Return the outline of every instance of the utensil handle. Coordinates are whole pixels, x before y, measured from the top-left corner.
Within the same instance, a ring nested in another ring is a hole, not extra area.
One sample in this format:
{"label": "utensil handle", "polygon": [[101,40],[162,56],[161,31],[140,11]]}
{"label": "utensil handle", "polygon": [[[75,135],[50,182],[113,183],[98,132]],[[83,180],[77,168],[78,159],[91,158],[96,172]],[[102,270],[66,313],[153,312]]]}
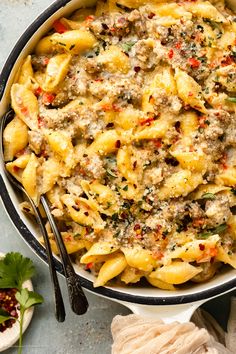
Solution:
{"label": "utensil handle", "polygon": [[57,227],[56,223],[51,212],[47,201],[45,197],[41,196],[40,200],[47,216],[49,222],[52,229],[62,262],[66,279],[68,291],[69,298],[71,306],[73,312],[79,315],[86,313],[88,306],[88,302],[86,297],[80,284],[79,277],[75,272],[69,257],[60,232]]}
{"label": "utensil handle", "polygon": [[51,248],[46,229],[39,210],[35,207],[33,201],[31,204],[33,208],[39,225],[42,233],[45,245],[50,273],[51,278],[53,286],[55,305],[55,316],[58,322],[64,322],[65,320],[65,309],[62,295],[57,275],[55,267],[53,260],[53,257]]}
{"label": "utensil handle", "polygon": [[173,305],[143,305],[130,303],[119,301],[122,304],[127,307],[135,314],[145,317],[156,319],[162,319],[166,323],[170,323],[176,321],[181,322],[179,323],[189,322],[192,316],[196,309],[200,306],[207,300],[203,300],[197,302],[185,304]]}

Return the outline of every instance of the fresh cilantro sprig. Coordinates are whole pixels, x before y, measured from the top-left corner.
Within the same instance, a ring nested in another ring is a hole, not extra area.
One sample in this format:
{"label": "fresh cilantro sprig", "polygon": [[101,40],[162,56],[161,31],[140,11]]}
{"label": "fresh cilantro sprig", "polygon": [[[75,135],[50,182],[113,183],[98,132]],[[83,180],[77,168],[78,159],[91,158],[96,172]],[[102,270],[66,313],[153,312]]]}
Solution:
{"label": "fresh cilantro sprig", "polygon": [[15,288],[18,290],[15,295],[16,299],[20,306],[20,317],[19,319],[10,315],[10,314],[3,309],[0,308],[0,324],[10,319],[13,319],[19,322],[20,329],[19,344],[18,354],[22,354],[23,329],[24,317],[26,310],[38,304],[40,304],[44,301],[42,296],[35,292],[31,291],[30,292],[27,288],[23,288],[23,283],[31,278],[35,273],[35,268],[32,261],[28,258],[23,257],[20,253],[12,253],[7,254],[4,258],[0,260],[0,289],[7,288]]}
{"label": "fresh cilantro sprig", "polygon": [[27,280],[31,278],[35,273],[35,269],[32,261],[28,258],[23,257],[20,253],[11,252],[7,254],[4,258],[0,260],[0,288],[15,288],[19,290],[22,288],[22,284]]}

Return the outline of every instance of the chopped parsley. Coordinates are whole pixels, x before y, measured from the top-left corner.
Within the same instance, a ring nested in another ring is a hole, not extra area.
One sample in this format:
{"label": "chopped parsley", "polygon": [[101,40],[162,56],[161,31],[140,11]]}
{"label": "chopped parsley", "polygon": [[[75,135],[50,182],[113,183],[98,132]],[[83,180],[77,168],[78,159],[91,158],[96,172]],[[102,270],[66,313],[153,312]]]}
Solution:
{"label": "chopped parsley", "polygon": [[135,41],[132,41],[128,42],[122,43],[122,45],[121,45],[124,52],[128,53],[132,48],[136,42]]}

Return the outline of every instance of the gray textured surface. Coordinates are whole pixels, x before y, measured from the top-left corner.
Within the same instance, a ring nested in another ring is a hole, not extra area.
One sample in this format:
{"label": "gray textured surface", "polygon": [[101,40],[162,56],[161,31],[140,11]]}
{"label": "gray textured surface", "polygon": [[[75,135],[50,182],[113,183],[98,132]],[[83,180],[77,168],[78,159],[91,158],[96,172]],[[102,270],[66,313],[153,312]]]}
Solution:
{"label": "gray textured surface", "polygon": [[[1,227],[0,242],[0,250],[4,252],[13,251],[19,251],[33,260],[37,268],[37,276],[33,281],[35,289],[43,295],[45,299],[45,304],[37,308],[32,321],[24,337],[24,353],[29,354],[51,354],[55,353],[60,354],[106,354],[110,353],[111,340],[110,329],[110,324],[113,317],[117,314],[129,313],[124,307],[109,301],[90,294],[88,296],[90,307],[88,312],[85,316],[79,317],[74,315],[70,310],[67,299],[66,288],[62,277],[61,282],[64,295],[67,312],[66,322],[62,324],[58,324],[54,318],[50,281],[47,266],[36,256],[33,253],[20,237],[15,229],[12,225],[1,203],[0,206],[0,223]],[[1,69],[10,51],[23,31],[42,10],[53,2],[49,0],[37,0],[33,1],[15,0],[0,0],[0,39],[1,43],[0,62],[0,69]],[[12,348],[4,353],[8,354],[12,354],[17,352],[16,348]]]}
{"label": "gray textured surface", "polygon": [[[36,309],[33,320],[24,337],[24,353],[29,354],[93,354],[109,354],[111,345],[110,324],[113,317],[117,314],[127,314],[128,310],[121,306],[110,301],[102,299],[90,294],[88,295],[90,306],[88,313],[82,317],[77,317],[70,311],[68,301],[66,300],[67,316],[66,322],[62,324],[58,324],[54,318],[50,283],[47,266],[41,260],[37,258],[20,237],[8,218],[4,209],[0,203],[0,223],[1,227],[0,242],[0,251],[6,252],[13,251],[20,251],[33,260],[37,268],[37,276],[34,280],[34,284],[35,290],[41,293],[45,299],[45,303]],[[0,39],[1,43],[0,62],[0,70],[16,41],[26,28],[42,10],[53,2],[49,0],[0,0]],[[225,326],[228,313],[229,294],[205,305],[207,309],[214,313],[215,317],[219,319]],[[67,298],[65,285],[63,279],[61,278],[62,287],[65,299]],[[12,348],[4,353],[9,354],[13,354],[17,352],[16,348]]]}

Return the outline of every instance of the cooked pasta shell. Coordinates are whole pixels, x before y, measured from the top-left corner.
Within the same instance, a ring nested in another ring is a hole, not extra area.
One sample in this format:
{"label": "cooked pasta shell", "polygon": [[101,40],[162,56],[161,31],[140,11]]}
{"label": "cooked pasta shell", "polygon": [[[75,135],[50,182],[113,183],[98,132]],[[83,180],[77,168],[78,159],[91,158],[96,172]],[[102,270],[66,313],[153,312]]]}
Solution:
{"label": "cooked pasta shell", "polygon": [[164,137],[167,131],[170,126],[171,121],[169,123],[167,119],[157,119],[159,120],[155,120],[151,125],[140,130],[135,133],[134,138],[138,140],[147,139],[156,139]]}
{"label": "cooked pasta shell", "polygon": [[12,161],[15,155],[27,146],[28,142],[28,128],[26,124],[20,119],[16,116],[11,122],[7,124],[6,128],[4,130],[3,137],[4,153],[4,157],[5,161]]}
{"label": "cooked pasta shell", "polygon": [[169,265],[167,265],[157,269],[153,272],[150,274],[150,278],[158,279],[166,283],[173,284],[181,284],[186,282],[202,271],[203,270],[199,267],[195,267],[191,265],[188,262],[174,261]]}
{"label": "cooked pasta shell", "polygon": [[236,167],[228,167],[227,169],[217,175],[215,180],[217,184],[229,186],[233,186],[232,187],[236,186]]}
{"label": "cooked pasta shell", "polygon": [[204,173],[207,169],[209,166],[210,161],[209,160],[206,154],[201,151],[184,151],[177,148],[178,149],[170,151],[170,154],[176,158],[176,159],[180,164],[183,169],[188,169],[191,171],[201,172]]}
{"label": "cooked pasta shell", "polygon": [[186,105],[189,105],[195,109],[203,113],[206,113],[207,111],[204,104],[205,103],[202,94],[201,86],[189,75],[187,73],[180,69],[176,68],[175,71],[175,76],[178,94],[179,97],[183,100]]}
{"label": "cooked pasta shell", "polygon": [[121,281],[125,283],[126,284],[132,283],[136,283],[140,281],[141,277],[145,275],[145,272],[141,271],[136,268],[135,268],[128,266],[124,269],[124,270],[122,274],[121,275]]}
{"label": "cooked pasta shell", "polygon": [[45,36],[47,37],[43,37],[37,44],[35,48],[35,54],[37,55],[52,54],[54,50],[54,47],[51,38],[51,36]]}
{"label": "cooked pasta shell", "polygon": [[228,22],[224,16],[219,12],[215,6],[208,1],[198,1],[193,3],[189,2],[184,2],[183,5],[184,8],[194,14],[194,16],[198,16],[201,18],[206,18],[212,21],[223,23],[227,23]]}
{"label": "cooked pasta shell", "polygon": [[118,46],[112,45],[108,47],[108,49],[103,52],[97,57],[97,61],[102,64],[104,65],[105,69],[106,70],[111,73],[115,73],[119,72],[125,74],[130,70],[130,62],[129,57],[127,57],[123,51]]}
{"label": "cooked pasta shell", "polygon": [[71,58],[71,54],[59,54],[57,55],[52,57],[49,61],[46,71],[45,80],[43,86],[43,90],[49,92],[53,92],[64,79],[68,71]]}
{"label": "cooked pasta shell", "polygon": [[62,50],[68,52],[72,54],[80,54],[96,46],[97,42],[97,41],[94,35],[90,32],[86,30],[81,29],[79,30],[75,30],[67,31],[61,34],[57,33],[53,34],[51,37],[51,41],[53,45]]}
{"label": "cooked pasta shell", "polygon": [[23,64],[20,70],[19,79],[18,78],[18,83],[23,85],[27,85],[28,81],[32,78],[33,78],[34,74],[31,62],[31,55],[28,55],[26,59],[25,59]]}
{"label": "cooked pasta shell", "polygon": [[45,161],[44,162],[42,165],[42,180],[40,188],[41,194],[45,194],[46,193],[52,189],[54,185],[57,181],[61,171],[60,171],[62,166],[61,165],[56,159],[52,157]]}
{"label": "cooked pasta shell", "polygon": [[31,154],[31,156],[27,165],[22,174],[22,184],[28,194],[33,200],[36,205],[38,205],[39,201],[39,193],[37,183],[37,169],[39,165],[39,163],[37,157],[33,154]]}
{"label": "cooked pasta shell", "polygon": [[102,266],[96,279],[94,283],[94,287],[104,286],[108,281],[112,279],[118,275],[124,270],[127,265],[127,261],[122,253],[118,253],[111,256],[110,257]]}
{"label": "cooked pasta shell", "polygon": [[22,182],[22,175],[23,171],[27,165],[29,161],[30,157],[30,154],[23,154],[12,162],[7,163],[6,165],[6,169],[20,182]]}
{"label": "cooked pasta shell", "polygon": [[[91,243],[88,241],[80,239],[78,239],[68,232],[61,232],[62,237],[68,254],[72,254],[77,252],[83,249],[86,249],[90,247]],[[49,239],[50,243],[53,253],[59,255],[59,251],[55,240],[52,235],[51,236]],[[43,238],[40,238],[40,241],[43,245],[44,243],[44,242]]]}
{"label": "cooked pasta shell", "polygon": [[169,177],[165,179],[165,181],[164,185],[160,188],[158,193],[158,197],[162,200],[170,198],[175,198],[181,196],[185,196],[187,195],[195,189],[198,185],[202,184],[203,180],[202,175],[199,173],[192,173],[188,170],[180,170]]}
{"label": "cooked pasta shell", "polygon": [[92,245],[88,252],[86,253],[81,257],[80,262],[85,264],[93,262],[99,261],[101,256],[106,256],[115,252],[119,249],[118,246],[115,245],[114,242],[102,241],[98,241]]}
{"label": "cooked pasta shell", "polygon": [[223,262],[223,263],[231,265],[232,267],[236,269],[236,253],[228,252],[230,251],[226,250],[221,246],[219,246],[218,249],[218,254],[216,256],[216,260]]}
{"label": "cooked pasta shell", "polygon": [[220,192],[230,190],[230,188],[226,186],[213,184],[206,184],[208,185],[203,185],[199,186],[197,190],[191,196],[192,198],[198,200],[196,199],[201,199],[203,195],[207,193],[216,194]]}
{"label": "cooked pasta shell", "polygon": [[90,146],[88,147],[88,151],[91,152],[98,153],[102,155],[106,155],[110,153],[114,152],[117,150],[118,146],[117,142],[120,141],[121,138],[116,131],[117,130],[108,130],[98,135]]}
{"label": "cooked pasta shell", "polygon": [[65,164],[69,169],[73,167],[75,162],[74,159],[74,148],[72,144],[71,139],[69,135],[62,131],[53,131],[51,132],[50,132],[46,135],[49,145],[51,149],[61,161],[63,161]]}
{"label": "cooked pasta shell", "polygon": [[92,200],[88,200],[84,198],[77,198],[76,200],[71,196],[68,194],[66,194],[61,197],[62,202],[65,204],[68,209],[69,214],[72,219],[73,220],[81,225],[89,226],[93,227],[95,232],[98,232],[103,229],[105,224],[96,208],[96,206],[93,202]]}
{"label": "cooked pasta shell", "polygon": [[133,267],[138,269],[142,271],[152,271],[153,267],[156,265],[156,261],[153,257],[151,251],[142,248],[138,246],[134,247],[127,248],[123,247],[121,248],[126,258],[127,262],[130,267]]}
{"label": "cooked pasta shell", "polygon": [[11,101],[12,107],[17,115],[30,129],[35,130],[38,128],[38,122],[39,108],[37,99],[33,92],[28,89],[23,85],[17,84],[13,84],[12,88],[11,89]]}
{"label": "cooked pasta shell", "polygon": [[146,276],[147,281],[153,286],[163,290],[167,290],[174,291],[177,289],[174,286],[174,285],[168,283],[156,278],[151,278],[150,276]]}

